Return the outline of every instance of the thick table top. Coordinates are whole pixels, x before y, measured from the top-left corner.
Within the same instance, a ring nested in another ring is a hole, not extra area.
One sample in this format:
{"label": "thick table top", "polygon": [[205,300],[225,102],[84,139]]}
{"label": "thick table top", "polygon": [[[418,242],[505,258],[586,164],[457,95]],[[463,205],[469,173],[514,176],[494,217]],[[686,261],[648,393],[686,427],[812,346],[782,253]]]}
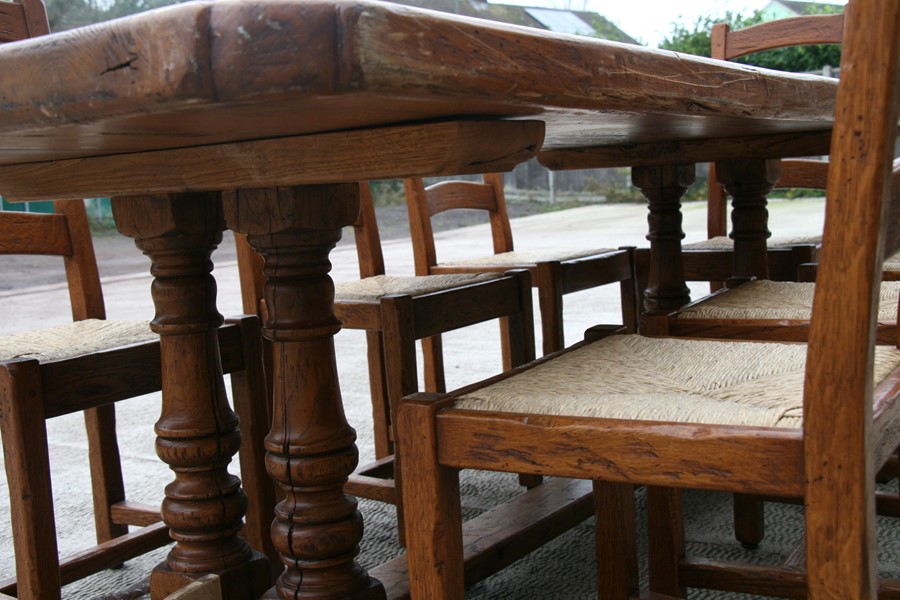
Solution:
{"label": "thick table top", "polygon": [[[836,80],[767,71],[664,51],[465,18],[391,4],[353,0],[222,0],[186,3],[80,29],[0,46],[0,108],[0,166],[214,145],[333,132],[471,118],[536,120],[545,123],[544,151],[598,146],[608,153],[600,161],[607,165],[713,158],[717,148],[746,149],[743,139],[765,139],[764,153],[779,155],[826,152],[836,90]],[[7,180],[0,171],[0,195]]]}

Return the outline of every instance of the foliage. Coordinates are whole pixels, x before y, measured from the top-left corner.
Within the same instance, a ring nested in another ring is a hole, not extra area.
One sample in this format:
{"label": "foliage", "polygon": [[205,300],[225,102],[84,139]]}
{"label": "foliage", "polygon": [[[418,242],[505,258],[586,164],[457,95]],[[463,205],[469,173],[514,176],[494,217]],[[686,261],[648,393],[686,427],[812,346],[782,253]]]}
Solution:
{"label": "foliage", "polygon": [[405,205],[405,194],[403,181],[399,179],[393,179],[389,180],[370,181],[370,188],[375,206]]}
{"label": "foliage", "polygon": [[51,31],[59,31],[112,19],[180,2],[180,0],[45,0]]}
{"label": "foliage", "polygon": [[[753,54],[735,60],[736,62],[791,72],[804,72],[817,71],[827,66],[837,66],[840,62],[840,47],[836,45],[810,45],[785,48]],[[761,11],[756,11],[748,18],[735,13],[727,12],[723,18],[713,19],[707,16],[698,18],[691,29],[678,23],[674,25],[671,33],[660,43],[660,48],[703,56],[710,56],[711,41],[710,34],[713,25],[719,22],[727,22],[732,29],[739,29],[763,22]],[[843,6],[826,4],[810,5],[809,14],[833,14],[843,12]]]}

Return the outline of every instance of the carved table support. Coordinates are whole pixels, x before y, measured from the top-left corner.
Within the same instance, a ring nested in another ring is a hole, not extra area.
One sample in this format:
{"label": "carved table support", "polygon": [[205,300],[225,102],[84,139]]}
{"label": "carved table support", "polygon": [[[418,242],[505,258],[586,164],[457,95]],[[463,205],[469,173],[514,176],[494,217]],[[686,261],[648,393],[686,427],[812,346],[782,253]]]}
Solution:
{"label": "carved table support", "polygon": [[732,199],[732,231],[730,236],[734,241],[734,263],[732,279],[742,280],[753,277],[765,279],[769,277],[767,250],[767,240],[771,234],[768,229],[767,197],[780,177],[780,160],[741,160],[716,162],[716,175]]}
{"label": "carved table support", "polygon": [[175,480],[166,487],[161,515],[176,543],[164,563],[156,568],[151,576],[151,598],[160,599],[210,572],[221,576],[224,599],[256,598],[268,587],[270,579],[268,561],[238,536],[247,503],[238,478],[226,470],[241,444],[237,417],[229,406],[223,382],[216,329],[223,323],[216,307],[216,285],[212,275],[211,254],[221,240],[224,225],[218,194],[186,194],[113,198],[113,211],[118,231],[134,239],[137,246],[151,259],[152,293],[156,315],[150,326],[159,335],[162,361],[162,410],[156,426],[158,456],[174,470]]}
{"label": "carved table support", "polygon": [[356,435],[344,416],[335,362],[333,337],[341,327],[333,312],[334,291],[328,255],[341,236],[341,228],[355,221],[358,211],[358,184],[342,184],[238,191],[225,195],[224,204],[228,227],[247,236],[249,243],[265,258],[265,299],[268,314],[263,333],[272,343],[274,379],[274,406],[272,430],[266,439],[268,472],[286,492],[286,498],[278,504],[272,530],[273,542],[286,568],[267,598],[296,599],[304,598],[331,599],[385,598],[384,589],[355,562],[364,527],[356,500],[343,494],[343,485],[358,463]]}
{"label": "carved table support", "polygon": [[632,168],[632,182],[648,200],[649,211],[648,218],[649,231],[647,238],[650,243],[650,261],[647,287],[644,293],[644,307],[647,312],[663,312],[676,309],[690,302],[690,291],[686,284],[681,253],[681,241],[684,237],[682,226],[681,197],[694,180],[696,168],[692,165],[641,166]]}

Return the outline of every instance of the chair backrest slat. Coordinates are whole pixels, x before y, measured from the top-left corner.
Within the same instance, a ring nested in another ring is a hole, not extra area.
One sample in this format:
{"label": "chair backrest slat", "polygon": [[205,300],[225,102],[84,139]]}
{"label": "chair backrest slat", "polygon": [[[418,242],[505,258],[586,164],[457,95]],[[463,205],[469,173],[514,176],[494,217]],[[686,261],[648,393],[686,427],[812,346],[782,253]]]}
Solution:
{"label": "chair backrest slat", "polygon": [[466,209],[490,211],[497,210],[496,198],[492,187],[486,183],[467,181],[447,181],[438,183],[428,187],[427,204],[429,216],[432,217],[445,211],[457,209]]}
{"label": "chair backrest slat", "polygon": [[422,179],[406,179],[405,188],[410,228],[414,249],[416,273],[420,275],[428,274],[431,267],[437,264],[437,257],[431,218],[441,213],[452,210],[479,210],[487,212],[491,229],[494,254],[513,251],[514,247],[504,193],[502,173],[488,173],[483,175],[483,182],[459,181],[449,181],[437,183],[426,188]]}
{"label": "chair backrest slat", "polygon": [[5,43],[25,39],[29,37],[28,29],[23,6],[19,3],[5,2],[0,2],[0,43]]}
{"label": "chair backrest slat", "polygon": [[0,255],[42,255],[65,256],[72,254],[72,247],[65,216],[11,211],[1,211],[0,216]]}
{"label": "chair backrest slat", "polygon": [[711,36],[712,40],[711,57],[729,60],[757,52],[793,46],[824,44],[842,44],[844,21],[844,14],[833,15],[810,15],[769,21],[738,30],[731,30],[728,24],[722,23],[714,25]]}

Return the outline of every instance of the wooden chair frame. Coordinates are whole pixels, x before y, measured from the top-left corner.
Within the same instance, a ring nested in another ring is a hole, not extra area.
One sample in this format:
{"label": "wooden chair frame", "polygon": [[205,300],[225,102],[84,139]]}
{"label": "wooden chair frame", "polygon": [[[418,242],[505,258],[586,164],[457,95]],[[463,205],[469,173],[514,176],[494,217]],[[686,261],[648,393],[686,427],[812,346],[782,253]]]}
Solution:
{"label": "wooden chair frame", "polygon": [[[808,344],[801,430],[473,411],[454,408],[455,398],[469,390],[449,395],[418,395],[405,400],[399,411],[400,443],[415,438],[418,452],[406,458],[418,477],[403,480],[409,520],[417,525],[407,529],[411,598],[462,598],[467,574],[463,556],[457,472],[463,467],[593,479],[597,514],[598,583],[603,598],[632,598],[638,594],[633,485],[648,485],[651,597],[682,597],[686,586],[700,586],[802,598],[874,598],[878,589],[874,562],[875,516],[874,473],[886,462],[900,440],[896,425],[900,417],[900,368],[873,390],[875,300],[880,280],[889,185],[900,94],[900,5],[890,0],[850,0],[843,63],[833,134],[828,189],[829,204]],[[805,568],[740,568],[691,562],[685,555],[679,502],[682,487],[804,498],[806,531]],[[896,584],[880,587],[896,595]]]}
{"label": "wooden chair frame", "polygon": [[[616,282],[620,283],[623,323],[631,332],[636,330],[639,310],[633,257],[630,249],[623,249],[566,260],[547,260],[502,267],[442,264],[438,262],[431,218],[443,212],[454,209],[468,209],[488,211],[494,254],[514,251],[513,239],[503,191],[503,177],[501,173],[491,173],[483,175],[483,183],[460,181],[442,182],[426,188],[422,179],[406,179],[405,184],[408,212],[417,274],[473,273],[518,268],[529,269],[533,285],[538,291],[544,355],[564,348],[563,317],[563,295]],[[431,338],[423,342],[426,361],[438,361],[441,353],[439,338]]]}

